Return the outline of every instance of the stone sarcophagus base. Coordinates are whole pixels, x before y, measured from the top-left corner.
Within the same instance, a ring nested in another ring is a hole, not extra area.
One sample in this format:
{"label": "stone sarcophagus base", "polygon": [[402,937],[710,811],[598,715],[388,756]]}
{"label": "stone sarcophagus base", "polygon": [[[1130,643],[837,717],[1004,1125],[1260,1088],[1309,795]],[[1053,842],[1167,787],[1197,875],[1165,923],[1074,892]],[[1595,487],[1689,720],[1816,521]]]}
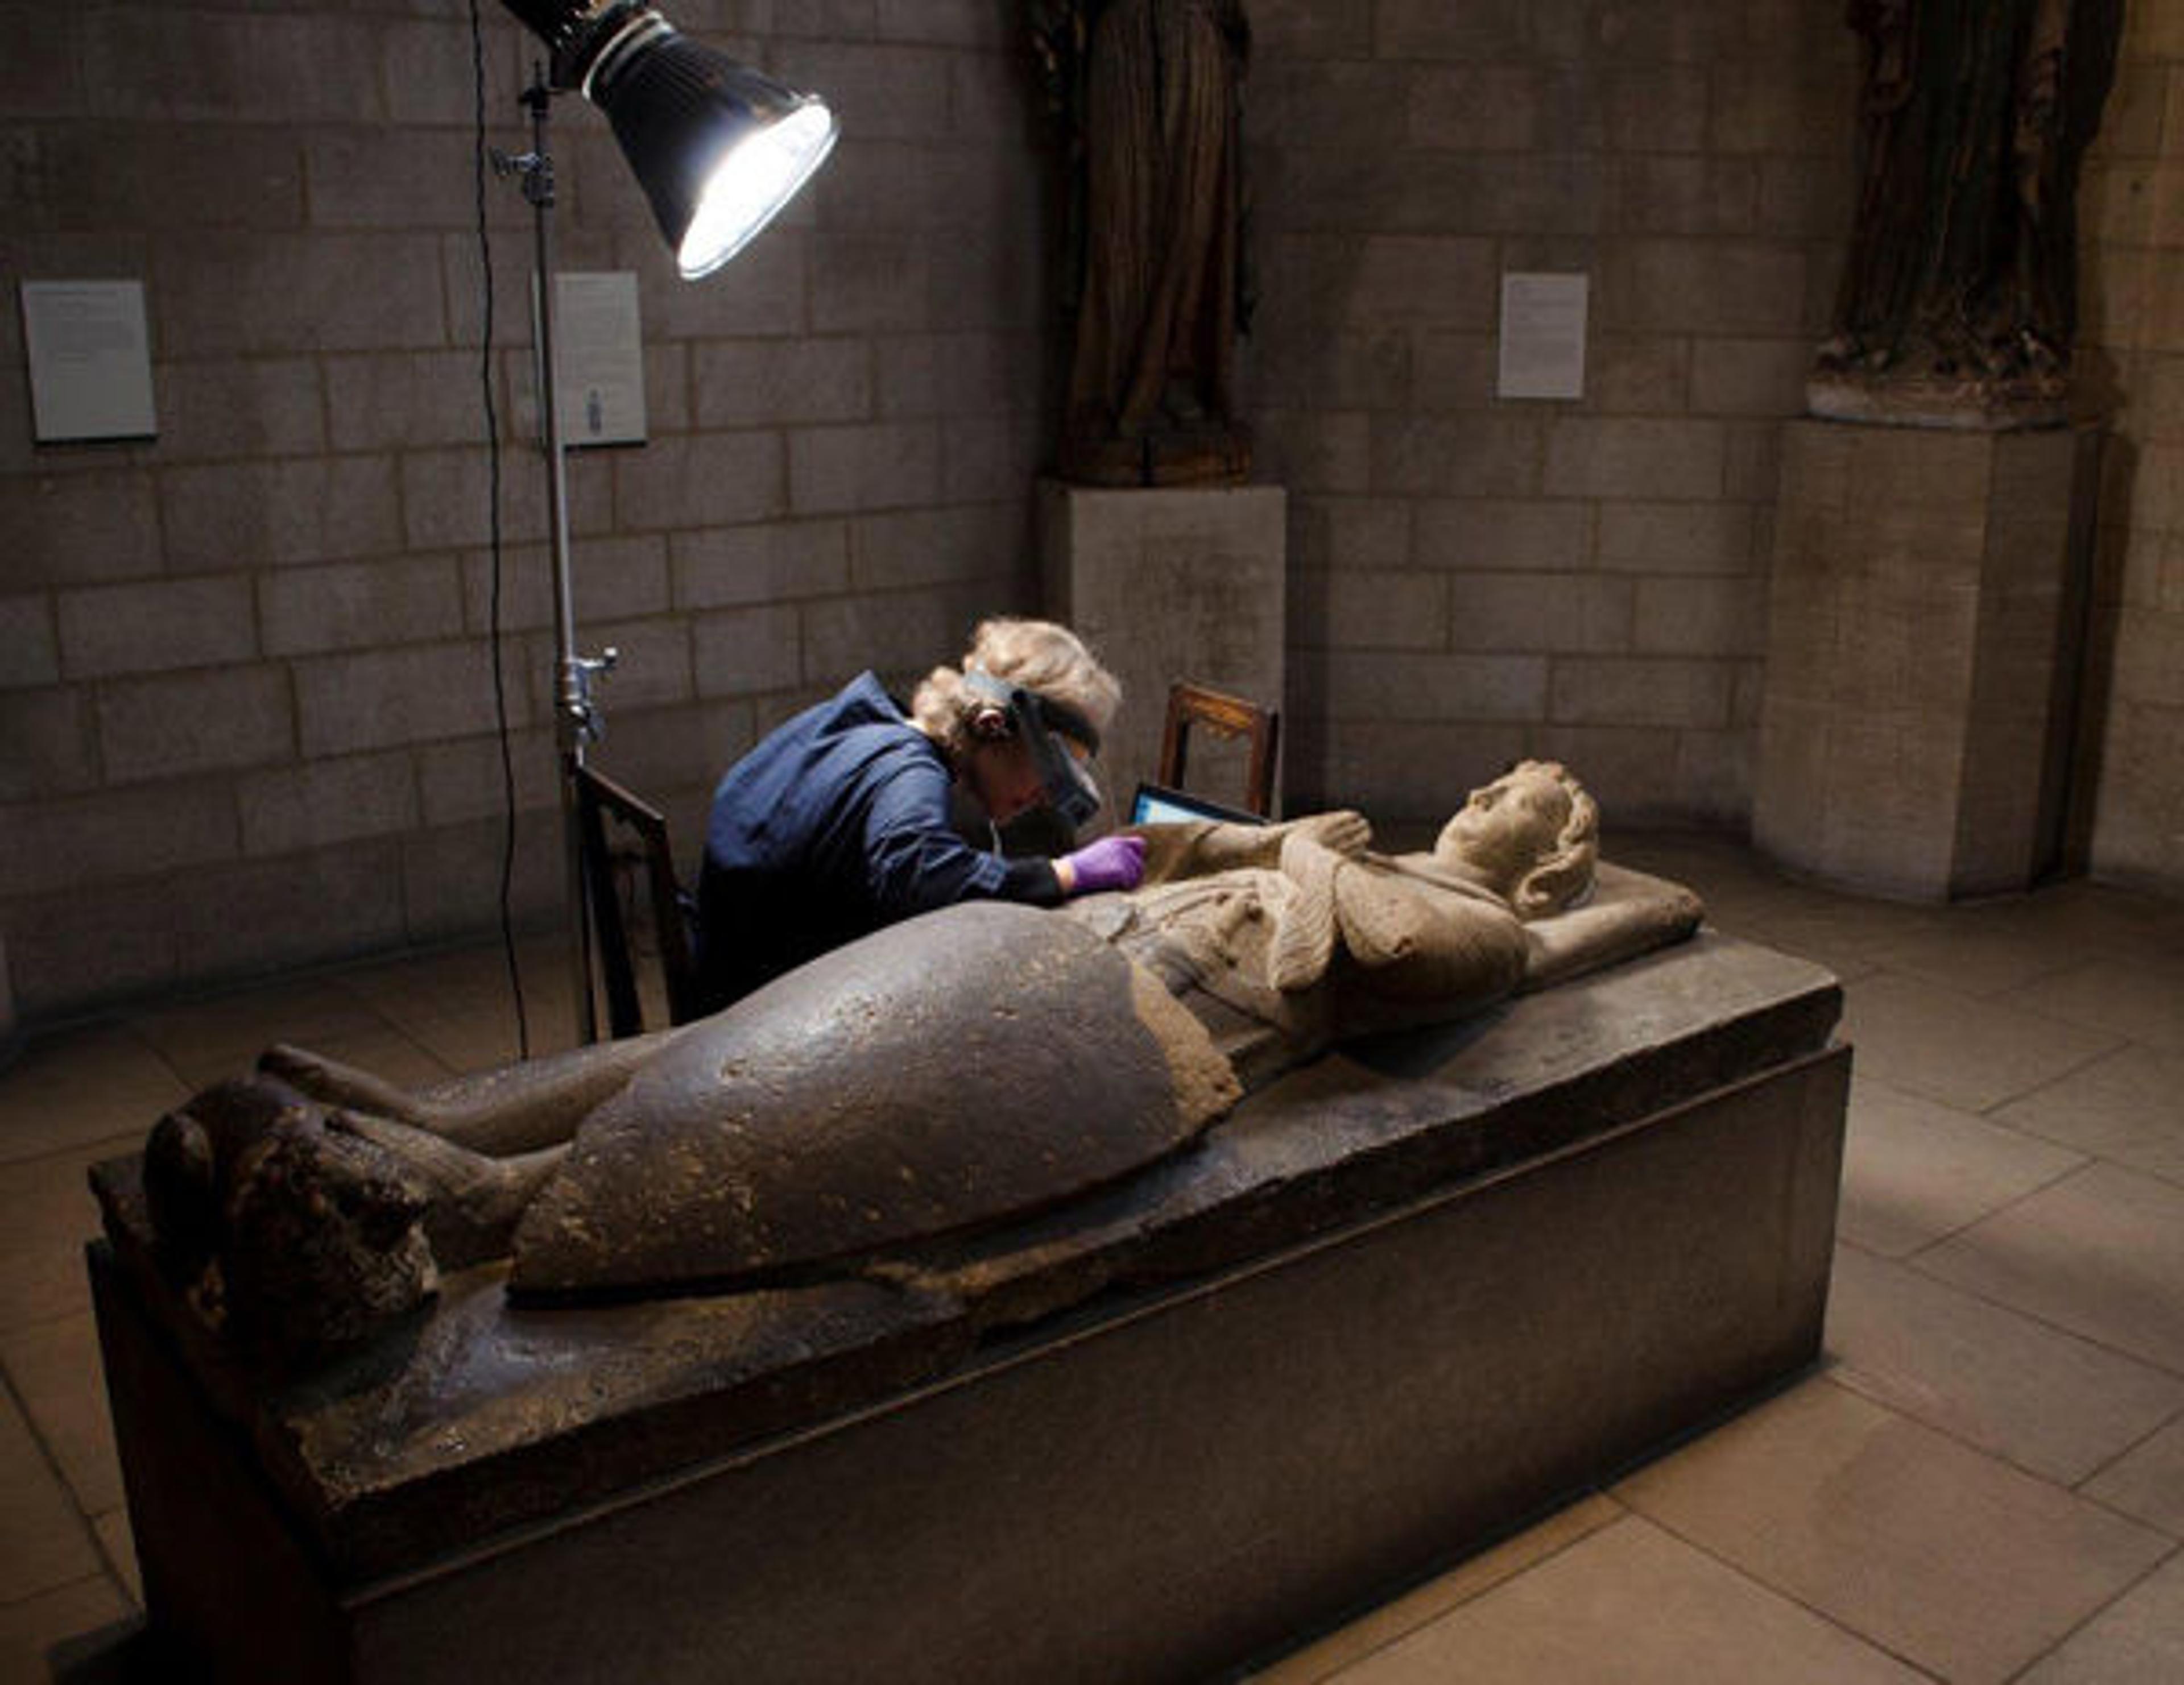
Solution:
{"label": "stone sarcophagus base", "polygon": [[879,1277],[563,1309],[510,1303],[502,1265],[450,1277],[433,1310],[339,1365],[282,1383],[247,1372],[209,1341],[152,1267],[136,1159],[96,1172],[109,1230],[91,1254],[101,1335],[151,1621],[164,1642],[226,1679],[426,1685],[443,1681],[1146,1681],[1197,1679],[1275,1653],[1797,1373],[1819,1354],[1833,1235],[1850,1055],[1831,1039],[1841,994],[1817,967],[1704,931],[1694,940],[1447,1026],[1354,1046],[1261,1090],[1191,1148],[1067,1210],[928,1248]]}
{"label": "stone sarcophagus base", "polygon": [[1904,898],[1936,900],[2024,890],[2059,863],[2079,674],[2099,436],[2090,429],[1992,433],[1807,420],[1787,426],[1774,537],[1769,648],[1753,815],[1754,842],[1777,859],[1830,883]]}

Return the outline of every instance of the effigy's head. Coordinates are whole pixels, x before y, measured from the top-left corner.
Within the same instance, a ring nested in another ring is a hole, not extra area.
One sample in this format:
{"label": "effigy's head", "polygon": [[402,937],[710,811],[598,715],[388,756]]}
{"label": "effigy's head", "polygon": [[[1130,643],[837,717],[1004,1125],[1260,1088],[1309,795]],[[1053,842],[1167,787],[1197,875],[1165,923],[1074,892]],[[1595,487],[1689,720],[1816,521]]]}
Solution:
{"label": "effigy's head", "polygon": [[209,1088],[160,1119],[146,1146],[147,1198],[167,1271],[207,1318],[243,1340],[288,1353],[309,1353],[346,1343],[425,1303],[437,1288],[437,1270],[421,1226],[426,1198],[393,1154],[340,1126],[338,1117],[269,1078],[252,1077]]}
{"label": "effigy's head", "polygon": [[1592,887],[1598,854],[1598,809],[1591,797],[1559,763],[1527,759],[1471,794],[1465,806],[1446,822],[1435,846],[1435,857],[1450,865],[1467,866],[1485,877],[1523,919],[1548,916],[1582,900]]}

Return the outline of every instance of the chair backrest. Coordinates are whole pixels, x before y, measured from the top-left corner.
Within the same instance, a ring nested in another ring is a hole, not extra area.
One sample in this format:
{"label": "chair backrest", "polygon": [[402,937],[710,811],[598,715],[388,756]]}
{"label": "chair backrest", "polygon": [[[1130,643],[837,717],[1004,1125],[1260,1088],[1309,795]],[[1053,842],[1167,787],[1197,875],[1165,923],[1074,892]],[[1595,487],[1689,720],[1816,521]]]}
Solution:
{"label": "chair backrest", "polygon": [[1160,781],[1173,790],[1182,790],[1190,752],[1190,726],[1200,724],[1219,737],[1247,737],[1252,754],[1245,774],[1244,805],[1262,819],[1273,817],[1273,752],[1279,739],[1283,717],[1275,710],[1210,687],[1178,680],[1168,687],[1168,725],[1160,738]]}
{"label": "chair backrest", "polygon": [[1250,746],[1243,806],[1262,817],[1271,817],[1279,727],[1279,711],[1193,682],[1179,681],[1171,686],[1160,763],[1159,783],[1174,790],[1184,789],[1190,731],[1194,724],[1201,724],[1223,738],[1246,737]]}
{"label": "chair backrest", "polygon": [[660,811],[588,765],[576,770],[574,785],[582,848],[586,894],[612,1036],[617,1038],[640,1032],[644,1026],[632,932],[623,912],[613,855],[608,846],[607,821],[610,819],[635,836],[640,845],[665,985],[670,1024],[680,1025],[699,1015],[694,970],[682,892],[677,876],[666,819]]}

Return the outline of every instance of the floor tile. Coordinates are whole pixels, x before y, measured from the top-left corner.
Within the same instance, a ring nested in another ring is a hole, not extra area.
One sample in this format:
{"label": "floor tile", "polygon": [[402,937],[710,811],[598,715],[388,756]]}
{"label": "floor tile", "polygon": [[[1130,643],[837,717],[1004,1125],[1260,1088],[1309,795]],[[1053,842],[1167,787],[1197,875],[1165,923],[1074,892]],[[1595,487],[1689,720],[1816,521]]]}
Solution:
{"label": "floor tile", "polygon": [[1932,909],[1832,894],[1799,886],[1785,886],[1758,899],[1750,909],[1757,928],[1768,944],[1823,965],[1847,981],[1872,972],[1892,944],[1901,940],[1907,927],[1934,915]]}
{"label": "floor tile", "polygon": [[2008,1678],[2135,1580],[2172,1548],[2166,1538],[1821,1380],[1766,1404],[1617,1487],[1612,1495],[1674,1533],[1898,1655],[1960,1685],[1986,1685]]}
{"label": "floor tile", "polygon": [[37,1157],[125,1133],[146,1132],[163,1111],[188,1097],[188,1087],[147,1043],[124,1026],[107,1025],[33,1038],[0,1076],[0,1163]]}
{"label": "floor tile", "polygon": [[[1869,1251],[1897,1258],[1916,1252],[2085,1164],[2081,1154],[1986,1121],[1875,1079],[1854,1075],[1846,1143],[1839,1233]],[[1853,1049],[1853,1066],[1862,1059],[1863,1049]]]}
{"label": "floor tile", "polygon": [[2120,1046],[2123,1037],[1886,972],[1847,984],[1843,1035],[1853,1045],[1859,1073],[1970,1112],[1981,1112],[2031,1091]]}
{"label": "floor tile", "polygon": [[1707,1555],[1635,1517],[1620,1521],[1334,1677],[1340,1685],[1507,1685],[1513,1681],[1563,1685],[1911,1685],[1924,1676]]}
{"label": "floor tile", "polygon": [[[407,1034],[430,1055],[457,1076],[479,1072],[515,1061],[519,1056],[516,1022],[510,1009],[496,1003],[467,1010],[417,1015],[403,1026]],[[576,1044],[573,1021],[562,1013],[546,1017],[535,1011],[530,1016],[530,1055],[534,1058],[566,1049]]]}
{"label": "floor tile", "polygon": [[2080,1482],[2184,1410],[2184,1377],[2172,1376],[1947,1286],[1902,1265],[1844,1247],[1837,1254],[1830,1292],[1826,1341],[1834,1382],[1974,1446],[2068,1486]]}
{"label": "floor tile", "polygon": [[387,1025],[376,1031],[305,1037],[284,1035],[280,1038],[339,1062],[368,1072],[400,1087],[414,1089],[429,1087],[457,1074],[449,1065],[420,1045],[412,1037]]}
{"label": "floor tile", "polygon": [[2184,1055],[2165,1054],[2135,1043],[2077,1070],[1992,1112],[1992,1119],[2016,1129],[2175,1182],[2184,1182]]}
{"label": "floor tile", "polygon": [[2051,977],[2083,962],[2081,952],[2058,943],[2037,926],[1986,915],[1987,909],[1941,909],[1921,920],[1906,921],[1902,930],[1882,935],[1874,943],[1870,956],[1885,970],[1980,998],[1994,998]]}
{"label": "floor tile", "polygon": [[2081,879],[2044,886],[2031,894],[1993,903],[1976,909],[1984,916],[2039,932],[2081,959],[2088,959],[2117,953],[2160,954],[2184,948],[2184,902],[2167,900]]}
{"label": "floor tile", "polygon": [[0,1603],[14,1601],[63,1587],[103,1571],[88,1528],[36,1444],[13,1399],[0,1393]]}
{"label": "floor tile", "polygon": [[0,1334],[0,1360],[36,1434],[68,1484],[78,1507],[87,1515],[119,1506],[124,1499],[94,1318],[86,1311]]}
{"label": "floor tile", "polygon": [[93,1517],[93,1531],[121,1589],[131,1604],[141,1609],[143,1600],[141,1575],[127,1509],[116,1508]]}
{"label": "floor tile", "polygon": [[2174,1685],[2184,1677],[2184,1554],[2180,1554],[2102,1613],[2025,1675],[2019,1685]]}
{"label": "floor tile", "polygon": [[[471,998],[509,990],[505,953],[497,940],[365,963],[343,970],[337,985],[381,1007],[416,999],[437,1000]],[[528,992],[547,985],[549,970],[556,971],[555,981],[566,989],[567,980],[559,977],[558,968],[567,966],[566,951],[558,936],[551,938],[524,937],[517,943],[517,965]]]}
{"label": "floor tile", "polygon": [[1250,1677],[1253,1685],[1315,1685],[1341,1675],[1341,1671],[1559,1552],[1627,1514],[1619,1505],[1596,1493],[1563,1509],[1514,1538],[1378,1608],[1370,1614]]}
{"label": "floor tile", "polygon": [[35,1159],[0,1165],[0,1210],[7,1217],[0,1225],[0,1330],[85,1310],[91,1303],[83,1255],[84,1243],[100,1231],[99,1214],[86,1179],[91,1165],[139,1148],[146,1133],[142,1127],[98,1143]]}
{"label": "floor tile", "polygon": [[384,1035],[391,1027],[377,1011],[333,979],[300,979],[270,995],[261,989],[132,1013],[125,1021],[193,1090],[248,1071],[265,1046],[268,1019],[276,1019],[281,1026],[278,1038],[314,1047],[341,1037]]}
{"label": "floor tile", "polygon": [[131,1611],[110,1580],[102,1574],[58,1587],[22,1601],[0,1604],[0,1685],[49,1685],[53,1677],[52,1652],[56,1645],[125,1620]]}
{"label": "floor tile", "polygon": [[2184,1187],[2097,1162],[1919,1255],[1916,1267],[1937,1277],[2184,1376]]}
{"label": "floor tile", "polygon": [[2004,1000],[2043,1017],[2120,1035],[2170,1054],[2184,1056],[2184,953],[2164,955],[2122,954],[2104,957],[2010,991]]}
{"label": "floor tile", "polygon": [[2121,1457],[2080,1488],[2083,1493],[2184,1541],[2184,1418],[2180,1418]]}
{"label": "floor tile", "polygon": [[[451,1020],[487,1020],[502,1026],[512,1044],[517,1030],[516,998],[504,971],[495,965],[480,970],[466,966],[444,972],[419,960],[387,973],[365,993],[372,1008],[398,1030],[415,1037],[422,1028]],[[532,1037],[553,1036],[574,1021],[566,979],[537,987],[527,975],[522,1004]],[[443,963],[452,967],[459,956],[444,956]]]}
{"label": "floor tile", "polygon": [[[497,945],[392,962],[345,977],[392,1024],[426,1054],[454,1074],[468,1074],[514,1060],[519,1051],[517,1002]],[[565,1049],[576,1044],[575,1017],[566,952],[531,943],[521,949],[524,1016],[532,1057]]]}

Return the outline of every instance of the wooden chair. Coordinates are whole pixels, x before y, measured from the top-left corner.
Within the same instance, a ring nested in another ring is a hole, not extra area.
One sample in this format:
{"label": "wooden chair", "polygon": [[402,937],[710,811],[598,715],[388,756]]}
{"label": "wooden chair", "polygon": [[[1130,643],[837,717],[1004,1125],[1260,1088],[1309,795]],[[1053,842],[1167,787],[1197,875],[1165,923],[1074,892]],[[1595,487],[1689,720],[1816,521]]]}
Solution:
{"label": "wooden chair", "polygon": [[611,1036],[617,1039],[640,1032],[644,1028],[637,979],[637,954],[621,898],[616,854],[609,848],[608,820],[634,837],[647,882],[671,1024],[681,1025],[699,1015],[696,979],[683,899],[676,873],[666,820],[661,813],[597,770],[587,765],[575,773],[575,794],[584,858],[586,893]]}
{"label": "wooden chair", "polygon": [[1178,792],[1184,788],[1190,731],[1200,723],[1223,738],[1248,737],[1250,748],[1243,806],[1262,817],[1271,817],[1279,727],[1279,711],[1189,681],[1178,681],[1170,689],[1157,782]]}

